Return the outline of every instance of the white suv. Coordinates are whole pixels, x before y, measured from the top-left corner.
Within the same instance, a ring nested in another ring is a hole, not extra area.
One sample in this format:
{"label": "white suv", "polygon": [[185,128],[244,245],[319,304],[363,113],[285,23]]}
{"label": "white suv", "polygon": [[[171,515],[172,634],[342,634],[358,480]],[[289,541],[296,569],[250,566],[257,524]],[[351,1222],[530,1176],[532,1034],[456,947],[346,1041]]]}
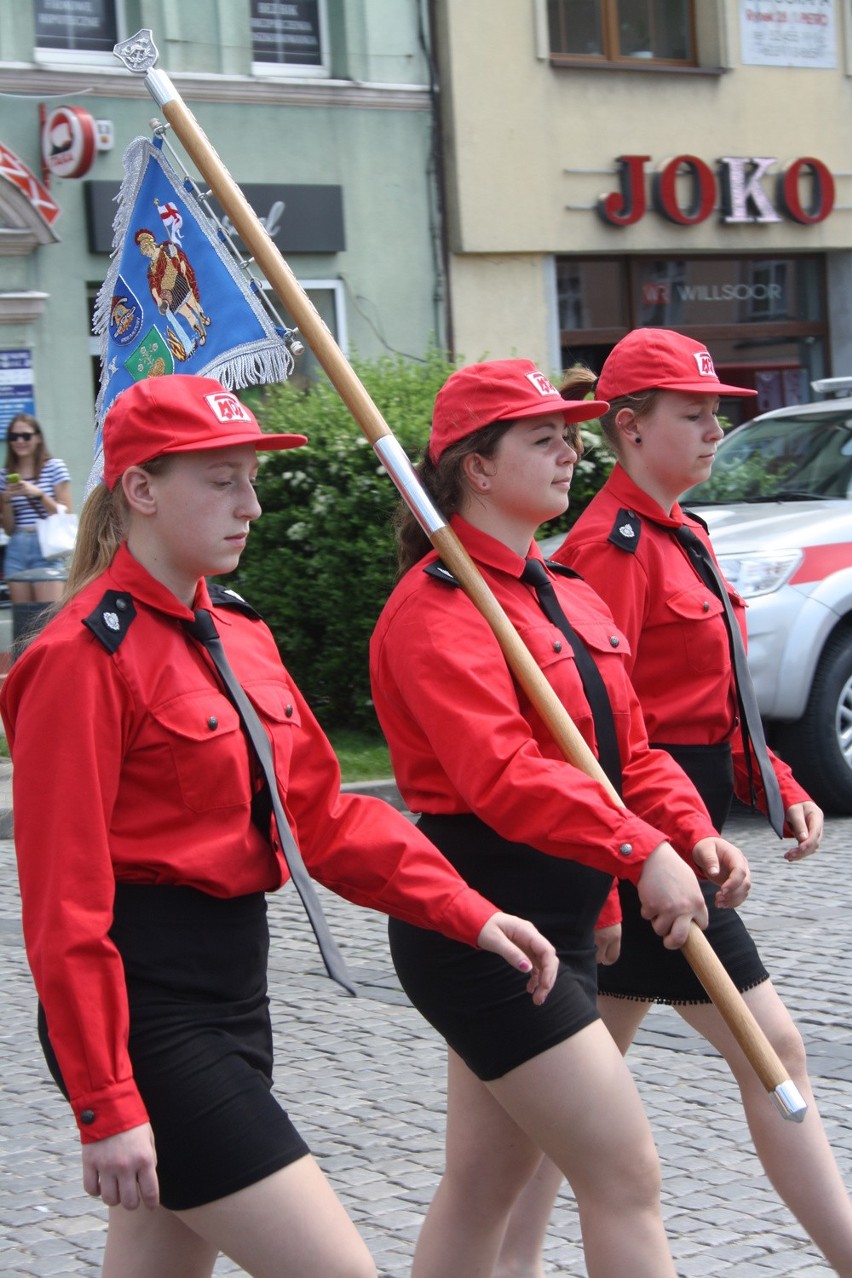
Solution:
{"label": "white suv", "polygon": [[706,520],[725,576],[748,601],[749,662],[770,744],[791,764],[798,779],[826,810],[852,814],[852,395],[852,377],[812,382],[815,393],[848,396],[766,412],[729,433],[720,444],[711,479],[683,496],[681,504]]}

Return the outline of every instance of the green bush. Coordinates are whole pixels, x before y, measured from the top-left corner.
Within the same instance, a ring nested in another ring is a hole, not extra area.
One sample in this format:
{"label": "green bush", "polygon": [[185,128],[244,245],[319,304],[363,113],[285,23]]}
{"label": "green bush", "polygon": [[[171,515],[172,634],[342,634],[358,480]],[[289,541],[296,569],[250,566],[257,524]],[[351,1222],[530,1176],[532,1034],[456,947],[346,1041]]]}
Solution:
{"label": "green bush", "polygon": [[[368,645],[375,622],[396,578],[396,555],[391,519],[398,500],[397,491],[334,388],[324,378],[305,392],[288,383],[269,389],[254,407],[266,431],[305,433],[310,443],[304,448],[263,455],[257,490],[265,515],[254,527],[234,585],[262,614],[276,636],[284,661],[326,727],[376,729],[369,688]],[[422,363],[389,357],[369,362],[353,360],[355,372],[409,456],[416,461],[427,438],[435,395],[454,367],[434,350]]]}
{"label": "green bush", "polygon": [[[275,634],[285,663],[326,728],[377,729],[369,688],[368,649],[372,629],[396,579],[396,556],[391,520],[399,494],[334,388],[324,379],[305,392],[288,383],[249,397],[265,429],[274,433],[295,432],[308,436],[308,447],[263,455],[257,490],[265,515],[254,527],[237,575],[230,582],[260,611]],[[422,363],[388,356],[374,361],[352,360],[355,372],[412,461],[417,461],[427,440],[435,394],[456,366],[435,350]],[[572,516],[578,513],[602,482],[611,464],[600,446],[591,448],[579,466],[572,495]]]}

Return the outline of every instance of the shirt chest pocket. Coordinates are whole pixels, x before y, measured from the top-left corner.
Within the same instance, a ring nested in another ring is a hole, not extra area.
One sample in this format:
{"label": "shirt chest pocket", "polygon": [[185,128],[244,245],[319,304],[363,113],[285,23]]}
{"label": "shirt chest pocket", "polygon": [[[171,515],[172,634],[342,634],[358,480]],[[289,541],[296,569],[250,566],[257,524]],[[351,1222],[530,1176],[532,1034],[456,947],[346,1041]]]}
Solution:
{"label": "shirt chest pocket", "polygon": [[[170,757],[183,802],[191,811],[200,813],[249,804],[258,767],[237,711],[227,697],[212,686],[175,697],[152,710],[161,747]],[[270,737],[274,740],[276,767],[279,776],[287,776],[292,752],[292,728],[299,724],[298,709],[281,685],[259,683],[246,686]]]}
{"label": "shirt chest pocket", "polygon": [[193,812],[203,812],[247,804],[251,794],[250,770],[246,742],[236,710],[226,697],[212,688],[179,695],[151,710],[161,751],[169,757],[183,802]]}
{"label": "shirt chest pocket", "polygon": [[[521,637],[574,721],[581,730],[584,724],[591,724],[592,716],[579,667],[570,640],[556,628],[548,625],[524,627]],[[614,719],[628,712],[622,698],[615,690],[623,683],[623,658],[631,652],[627,639],[612,622],[585,621],[572,625],[604,682]]]}
{"label": "shirt chest pocket", "polygon": [[294,753],[294,748],[301,722],[298,705],[291,689],[282,679],[246,681],[245,688],[262,721],[273,746],[276,773],[285,791]]}
{"label": "shirt chest pocket", "polygon": [[689,668],[697,672],[720,671],[730,665],[730,649],[723,605],[718,596],[702,583],[696,582],[694,586],[673,593],[667,600],[664,616],[671,630],[672,658],[674,663],[679,652]]}

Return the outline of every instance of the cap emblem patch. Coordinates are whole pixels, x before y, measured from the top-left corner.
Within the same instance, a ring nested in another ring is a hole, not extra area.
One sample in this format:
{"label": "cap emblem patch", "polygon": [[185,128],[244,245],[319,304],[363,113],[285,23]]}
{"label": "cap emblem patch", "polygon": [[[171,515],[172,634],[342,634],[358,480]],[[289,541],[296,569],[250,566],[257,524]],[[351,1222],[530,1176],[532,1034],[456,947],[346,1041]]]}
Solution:
{"label": "cap emblem patch", "polygon": [[251,415],[235,395],[225,392],[218,392],[204,396],[218,420],[224,424],[230,424],[234,422],[247,422],[252,421]]}
{"label": "cap emblem patch", "polygon": [[524,374],[526,378],[539,393],[542,397],[559,396],[558,390],[544,374],[537,370],[536,371]]}
{"label": "cap emblem patch", "polygon": [[709,352],[705,351],[693,352],[693,354],[699,373],[702,377],[708,377],[715,378],[716,375],[712,359]]}

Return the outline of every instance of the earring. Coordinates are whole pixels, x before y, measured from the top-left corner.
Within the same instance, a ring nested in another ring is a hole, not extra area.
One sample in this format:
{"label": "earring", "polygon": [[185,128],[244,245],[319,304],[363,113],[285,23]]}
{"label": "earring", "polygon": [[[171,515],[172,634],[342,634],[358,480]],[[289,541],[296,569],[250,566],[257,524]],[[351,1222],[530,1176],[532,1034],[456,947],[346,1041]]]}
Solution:
{"label": "earring", "polygon": [[641,442],[641,436],[637,434],[634,438],[635,443],[640,444]]}

